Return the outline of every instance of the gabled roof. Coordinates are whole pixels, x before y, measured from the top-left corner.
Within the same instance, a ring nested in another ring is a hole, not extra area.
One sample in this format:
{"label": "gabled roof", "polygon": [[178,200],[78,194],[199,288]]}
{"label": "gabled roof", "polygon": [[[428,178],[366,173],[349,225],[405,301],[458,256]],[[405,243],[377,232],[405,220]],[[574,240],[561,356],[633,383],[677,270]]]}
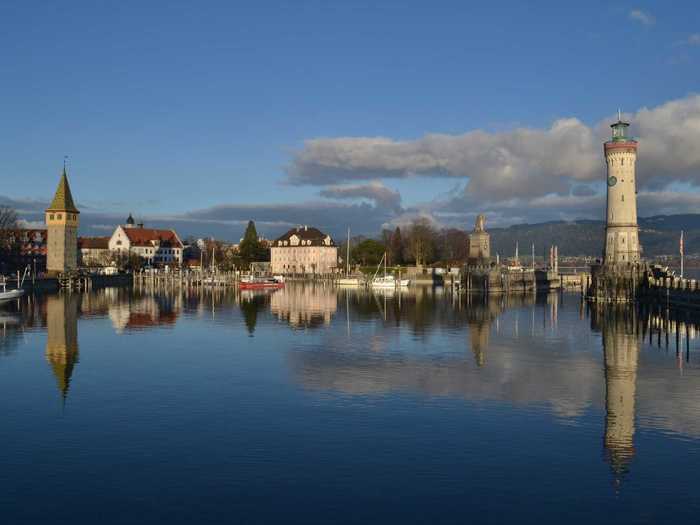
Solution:
{"label": "gabled roof", "polygon": [[106,250],[109,249],[109,243],[110,237],[78,237],[78,247],[81,249],[102,249]]}
{"label": "gabled roof", "polygon": [[330,244],[325,244],[324,241],[329,236],[318,229],[313,227],[303,226],[293,228],[280,237],[275,240],[272,245],[275,246],[279,246],[281,241],[289,241],[292,236],[297,236],[300,240],[307,241],[311,241],[309,245],[314,246],[336,246],[332,238],[330,240]]}
{"label": "gabled roof", "polygon": [[64,167],[55,195],[50,205],[46,211],[62,211],[74,213],[79,213],[79,211],[75,205],[73,199],[67,177],[66,172]]}
{"label": "gabled roof", "polygon": [[152,246],[156,241],[162,246],[168,246],[182,248],[183,245],[174,230],[163,230],[144,228],[124,228],[123,231],[133,246]]}

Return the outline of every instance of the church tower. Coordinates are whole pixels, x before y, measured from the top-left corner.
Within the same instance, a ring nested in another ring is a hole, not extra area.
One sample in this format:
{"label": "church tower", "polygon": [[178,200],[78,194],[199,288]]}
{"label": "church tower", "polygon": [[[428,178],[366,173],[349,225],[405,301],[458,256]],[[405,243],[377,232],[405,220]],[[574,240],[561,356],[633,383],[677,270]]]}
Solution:
{"label": "church tower", "polygon": [[79,212],[74,203],[70,189],[64,164],[63,171],[54,197],[50,205],[46,210],[45,217],[47,228],[47,270],[52,273],[57,274],[68,272],[77,269],[77,234],[79,222]]}
{"label": "church tower", "polygon": [[607,201],[606,236],[604,254],[605,265],[614,265],[640,262],[640,247],[638,237],[635,172],[637,152],[637,141],[627,137],[628,123],[623,121],[618,112],[618,121],[612,124],[612,139],[604,144],[604,151],[607,168]]}

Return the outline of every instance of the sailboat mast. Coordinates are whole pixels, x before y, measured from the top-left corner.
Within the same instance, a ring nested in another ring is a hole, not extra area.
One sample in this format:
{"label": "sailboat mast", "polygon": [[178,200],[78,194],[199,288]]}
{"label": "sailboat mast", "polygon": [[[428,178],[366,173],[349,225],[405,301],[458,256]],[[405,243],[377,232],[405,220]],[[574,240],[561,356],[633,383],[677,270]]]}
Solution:
{"label": "sailboat mast", "polygon": [[349,277],[349,269],[350,249],[350,228],[348,228],[347,241],[347,245],[346,266],[346,277]]}

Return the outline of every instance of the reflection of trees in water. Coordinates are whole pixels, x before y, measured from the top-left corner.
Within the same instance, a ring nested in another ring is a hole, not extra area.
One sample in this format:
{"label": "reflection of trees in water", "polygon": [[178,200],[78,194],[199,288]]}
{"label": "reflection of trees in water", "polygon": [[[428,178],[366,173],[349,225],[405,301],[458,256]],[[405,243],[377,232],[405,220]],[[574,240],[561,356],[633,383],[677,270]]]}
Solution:
{"label": "reflection of trees in water", "polygon": [[249,292],[245,293],[241,293],[240,301],[239,305],[244,317],[244,320],[248,333],[252,336],[256,328],[258,313],[266,308],[269,302],[269,294],[265,292],[255,293],[257,292]]}

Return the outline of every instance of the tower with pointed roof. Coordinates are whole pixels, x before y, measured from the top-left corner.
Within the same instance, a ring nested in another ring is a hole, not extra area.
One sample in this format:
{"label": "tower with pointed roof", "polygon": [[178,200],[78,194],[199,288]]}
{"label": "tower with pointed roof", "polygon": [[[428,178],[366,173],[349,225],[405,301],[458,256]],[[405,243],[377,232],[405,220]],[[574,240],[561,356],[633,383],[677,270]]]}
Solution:
{"label": "tower with pointed roof", "polygon": [[74,203],[67,177],[65,165],[54,197],[50,205],[45,212],[45,219],[47,227],[47,271],[57,274],[69,272],[77,268],[77,256],[78,252],[77,241],[77,235],[79,223],[79,211]]}

